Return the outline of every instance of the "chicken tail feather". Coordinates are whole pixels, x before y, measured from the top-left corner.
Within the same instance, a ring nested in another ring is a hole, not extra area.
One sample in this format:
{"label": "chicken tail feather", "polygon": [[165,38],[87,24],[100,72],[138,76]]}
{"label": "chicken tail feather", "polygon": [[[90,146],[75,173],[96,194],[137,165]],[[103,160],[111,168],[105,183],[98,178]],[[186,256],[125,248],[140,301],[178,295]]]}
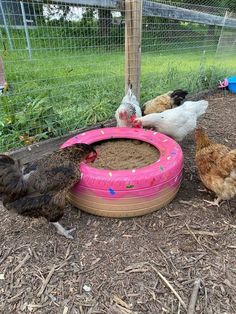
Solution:
{"label": "chicken tail feather", "polygon": [[20,195],[18,196],[24,195],[27,189],[27,185],[25,181],[24,180],[19,162],[15,160],[11,157],[7,155],[1,154],[0,155],[0,192],[9,195]]}
{"label": "chicken tail feather", "polygon": [[227,173],[231,173],[232,171],[232,174],[235,178],[236,180],[236,149],[232,150],[221,159],[219,163],[222,168],[223,169],[227,171]]}
{"label": "chicken tail feather", "polygon": [[208,107],[208,101],[204,100],[201,100],[197,101],[185,101],[181,107],[185,108],[188,111],[195,114],[197,118],[204,114],[206,111]]}

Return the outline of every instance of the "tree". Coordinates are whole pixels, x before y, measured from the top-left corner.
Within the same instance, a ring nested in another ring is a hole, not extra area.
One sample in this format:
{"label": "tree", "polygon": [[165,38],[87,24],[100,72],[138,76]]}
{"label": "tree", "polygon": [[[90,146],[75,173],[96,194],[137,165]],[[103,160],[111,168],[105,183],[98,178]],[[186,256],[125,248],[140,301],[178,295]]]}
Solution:
{"label": "tree", "polygon": [[48,17],[52,17],[55,16],[59,17],[59,20],[64,21],[67,17],[67,16],[70,11],[70,6],[68,5],[63,5],[60,4],[56,5],[48,5],[47,8],[48,13]]}
{"label": "tree", "polygon": [[111,10],[103,9],[98,9],[99,25],[99,31],[101,36],[104,37],[109,36],[111,31],[112,21],[112,15]]}
{"label": "tree", "polygon": [[82,20],[83,24],[86,24],[88,21],[89,23],[93,21],[95,12],[95,9],[93,8],[86,8],[83,13],[82,16]]}

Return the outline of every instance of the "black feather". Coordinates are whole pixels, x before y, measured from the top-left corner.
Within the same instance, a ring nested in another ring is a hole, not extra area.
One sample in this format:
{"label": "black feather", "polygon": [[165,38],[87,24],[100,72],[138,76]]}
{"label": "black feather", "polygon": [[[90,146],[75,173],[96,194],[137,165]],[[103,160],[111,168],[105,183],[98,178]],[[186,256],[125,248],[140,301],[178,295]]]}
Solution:
{"label": "black feather", "polygon": [[15,197],[15,195],[24,195],[26,192],[27,188],[22,175],[20,163],[9,156],[1,154],[0,157],[0,192],[9,196]]}
{"label": "black feather", "polygon": [[30,213],[32,217],[34,217],[33,212],[39,210],[42,206],[47,206],[52,199],[52,195],[50,194],[42,194],[44,195],[32,196],[26,196],[19,199],[13,202],[9,203],[5,205],[8,210],[15,212],[22,215],[26,215]]}
{"label": "black feather", "polygon": [[183,91],[185,90],[177,89],[179,90],[174,90],[170,95],[170,97],[174,100],[174,104],[177,106],[179,106],[181,103],[185,98],[188,93],[188,91]]}

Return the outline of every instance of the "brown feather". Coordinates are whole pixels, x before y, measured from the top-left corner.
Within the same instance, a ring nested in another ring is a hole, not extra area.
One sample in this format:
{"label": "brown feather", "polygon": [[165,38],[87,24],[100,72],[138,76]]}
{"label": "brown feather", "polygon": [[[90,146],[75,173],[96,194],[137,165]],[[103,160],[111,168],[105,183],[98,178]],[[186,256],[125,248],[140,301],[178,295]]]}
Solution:
{"label": "brown feather", "polygon": [[[13,159],[9,159],[6,163],[7,157],[2,157],[3,162],[1,168],[1,157],[0,160],[0,182],[5,194],[3,200],[3,204],[8,210],[13,211],[21,215],[32,217],[43,217],[50,221],[55,222],[63,216],[67,193],[72,186],[79,181],[81,176],[79,167],[81,162],[92,156],[96,159],[96,153],[92,146],[84,144],[75,144],[46,156],[26,168],[23,175],[21,167]],[[17,194],[9,189],[13,184],[14,179],[17,185],[18,181],[24,183],[25,190],[23,196],[21,191]],[[9,173],[9,182],[4,181],[3,174]]]}
{"label": "brown feather", "polygon": [[170,97],[170,93],[172,92],[168,92],[168,93],[158,96],[155,98],[145,103],[144,106],[145,107],[144,112],[145,115],[153,113],[159,113],[172,108],[174,104],[174,100]]}
{"label": "brown feather", "polygon": [[218,144],[210,139],[204,132],[202,129],[197,129],[195,134],[196,142],[196,163],[200,178],[205,186],[209,189],[216,193],[217,196],[224,200],[228,200],[236,196],[236,149],[232,150],[226,146],[221,144]]}

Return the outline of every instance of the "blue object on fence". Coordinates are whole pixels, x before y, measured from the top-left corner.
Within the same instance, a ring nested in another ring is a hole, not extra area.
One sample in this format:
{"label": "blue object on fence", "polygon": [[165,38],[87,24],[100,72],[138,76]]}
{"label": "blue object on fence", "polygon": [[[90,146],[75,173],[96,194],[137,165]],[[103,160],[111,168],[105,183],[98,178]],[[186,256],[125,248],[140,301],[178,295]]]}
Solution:
{"label": "blue object on fence", "polygon": [[228,80],[228,87],[229,91],[236,94],[236,76],[231,76],[233,77],[229,77]]}

